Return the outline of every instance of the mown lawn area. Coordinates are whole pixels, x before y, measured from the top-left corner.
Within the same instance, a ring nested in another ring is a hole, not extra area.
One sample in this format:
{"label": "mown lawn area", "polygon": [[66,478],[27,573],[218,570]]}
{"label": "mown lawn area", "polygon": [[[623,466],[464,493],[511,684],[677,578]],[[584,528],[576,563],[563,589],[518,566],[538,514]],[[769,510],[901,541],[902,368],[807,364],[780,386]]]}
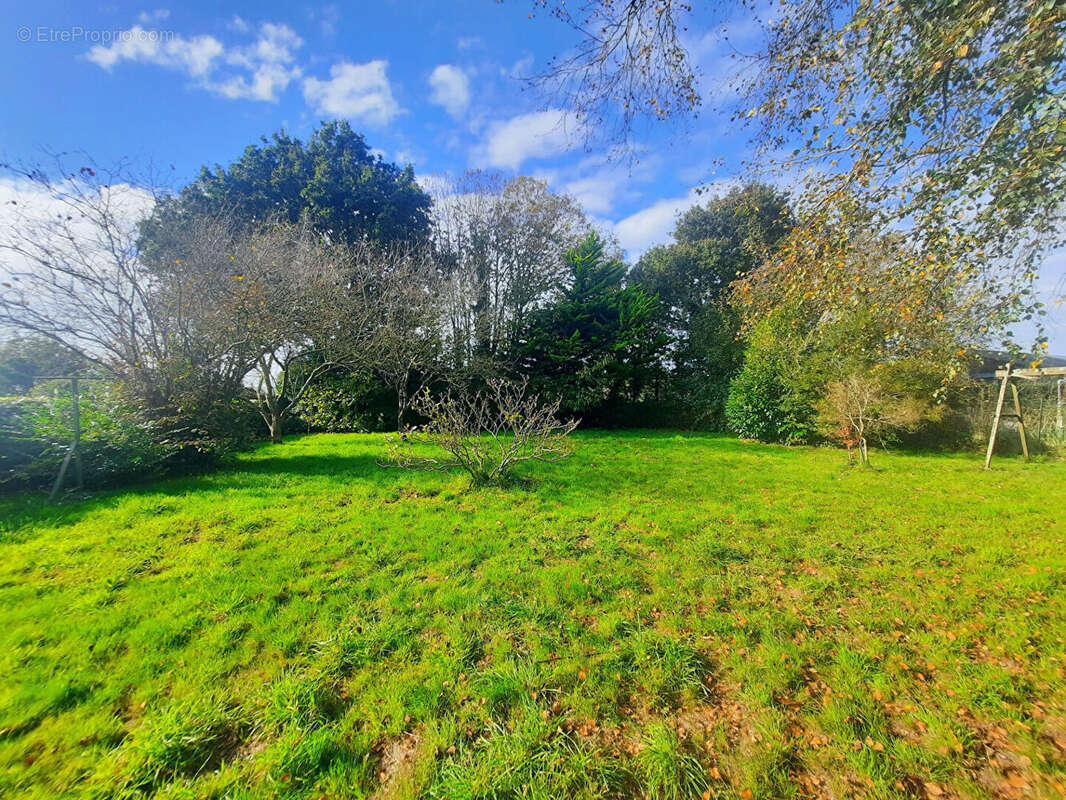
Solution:
{"label": "mown lawn area", "polygon": [[521,487],[471,490],[460,473],[416,473],[378,467],[383,439],[372,435],[311,435],[259,448],[225,471],[47,507],[35,497],[0,502],[0,797],[154,797],[162,798],[359,797],[511,798],[1060,797],[1066,781],[1066,464],[1000,459],[985,473],[978,455],[873,454],[875,470],[849,468],[841,451],[754,445],[711,435],[629,432],[578,434],[576,455],[562,464],[529,466]]}

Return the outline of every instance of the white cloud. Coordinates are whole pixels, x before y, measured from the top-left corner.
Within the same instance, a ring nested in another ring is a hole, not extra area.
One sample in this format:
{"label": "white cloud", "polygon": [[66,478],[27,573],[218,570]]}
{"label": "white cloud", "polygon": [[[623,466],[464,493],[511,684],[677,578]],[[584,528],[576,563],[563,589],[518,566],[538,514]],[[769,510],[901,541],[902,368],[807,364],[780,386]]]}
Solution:
{"label": "white cloud", "polygon": [[456,45],[458,50],[463,51],[483,46],[484,43],[482,37],[474,35],[475,36],[466,36],[458,38]]}
{"label": "white cloud", "polygon": [[[18,243],[20,234],[34,237],[34,230],[41,233],[50,232],[56,237],[53,243],[56,252],[67,252],[66,248],[78,248],[80,257],[92,261],[99,259],[101,266],[110,263],[99,230],[91,221],[75,213],[76,209],[63,195],[74,192],[74,180],[59,183],[57,192],[49,191],[40,183],[22,177],[2,176],[0,180],[0,275],[6,279],[24,272],[35,272],[39,266],[30,258],[7,246]],[[95,190],[104,195],[120,235],[131,238],[135,236],[138,223],[151,213],[155,201],[151,192],[127,183],[117,183],[109,186],[85,190],[90,198]],[[58,217],[68,218],[64,228],[78,238],[73,242],[58,234],[53,223]]]}
{"label": "white cloud", "polygon": [[211,85],[212,90],[232,99],[243,98],[271,101],[277,100],[279,93],[301,74],[299,67],[293,65],[295,53],[304,42],[291,28],[283,24],[265,23],[260,28],[256,41],[250,45],[233,49],[226,54],[226,63],[243,70],[244,74],[236,74]]}
{"label": "white cloud", "polygon": [[[15,227],[15,220],[27,220],[34,223],[50,221],[58,216],[66,216],[72,213],[72,206],[63,198],[64,194],[74,194],[75,181],[80,179],[74,178],[56,183],[57,191],[49,191],[42,183],[17,176],[0,176],[0,229],[8,230]],[[154,206],[155,198],[150,191],[127,182],[119,182],[86,190],[90,196],[97,191],[107,198],[109,209],[119,223],[120,229],[127,233],[134,231],[137,224],[149,214]]]}
{"label": "white cloud", "polygon": [[353,64],[349,62],[340,62],[331,67],[329,80],[307,78],[303,84],[304,98],[321,113],[343,117],[359,118],[371,124],[384,125],[402,111],[394,98],[386,73],[388,63],[382,59],[362,64]]}
{"label": "white cloud", "polygon": [[533,158],[544,158],[562,154],[572,150],[577,143],[573,134],[577,128],[576,119],[573,114],[559,110],[550,110],[521,115],[505,121],[492,124],[484,141],[472,150],[471,159],[475,166],[508,168],[517,171],[526,160]]}
{"label": "white cloud", "polygon": [[637,258],[654,245],[667,242],[679,215],[693,206],[706,201],[712,196],[724,194],[736,185],[736,181],[732,179],[723,179],[705,186],[702,194],[692,190],[684,196],[660,200],[647,207],[624,218],[614,224],[614,231],[618,238],[620,244],[630,258]]}
{"label": "white cloud", "polygon": [[154,25],[160,22],[164,21],[170,17],[170,11],[166,9],[158,9],[151,11],[146,11],[139,13],[137,18],[140,23],[146,25]]}
{"label": "white cloud", "polygon": [[470,82],[466,74],[458,67],[448,64],[440,64],[430,74],[428,81],[431,88],[431,102],[442,107],[452,118],[459,118],[466,112],[470,103]]}
{"label": "white cloud", "polygon": [[574,180],[564,184],[563,190],[574,197],[586,211],[596,214],[605,214],[611,211],[615,203],[615,197],[622,185],[617,175],[602,172]]}
{"label": "white cloud", "polygon": [[524,80],[530,77],[535,60],[532,54],[528,54],[523,57],[516,60],[510,68],[504,67],[500,67],[500,73],[502,77],[517,80]]}
{"label": "white cloud", "polygon": [[582,159],[576,166],[550,178],[550,182],[579,201],[586,211],[594,215],[608,215],[619,204],[634,201],[640,197],[639,185],[661,180],[661,158],[656,154],[642,151],[642,157],[635,163],[617,158],[617,153],[608,153],[593,155]]}
{"label": "white cloud", "polygon": [[[335,36],[337,32],[337,26],[341,17],[340,8],[335,4],[333,3],[320,7],[317,12],[318,22],[322,35],[327,38],[331,38]],[[314,18],[314,12],[312,12],[312,18]]]}
{"label": "white cloud", "polygon": [[625,250],[630,258],[636,258],[651,247],[666,241],[675,224],[679,214],[698,203],[700,199],[693,191],[682,197],[663,199],[615,223],[614,228],[620,244]]}
{"label": "white cloud", "polygon": [[178,35],[168,36],[163,32],[134,25],[109,45],[95,45],[87,55],[88,60],[109,71],[121,61],[153,64],[183,72],[194,78],[204,78],[224,52],[223,44],[213,36],[206,35],[187,38]]}
{"label": "white cloud", "polygon": [[[187,37],[135,24],[109,45],[96,45],[86,55],[90,61],[109,71],[123,61],[155,65],[183,73],[193,79],[195,85],[230,99],[250,99],[274,102],[289,84],[300,75],[300,68],[294,65],[295,53],[302,45],[302,40],[289,26],[265,22],[257,29],[255,42],[228,48],[214,36],[206,35]],[[250,25],[235,17],[233,26],[240,30],[250,30]]]}

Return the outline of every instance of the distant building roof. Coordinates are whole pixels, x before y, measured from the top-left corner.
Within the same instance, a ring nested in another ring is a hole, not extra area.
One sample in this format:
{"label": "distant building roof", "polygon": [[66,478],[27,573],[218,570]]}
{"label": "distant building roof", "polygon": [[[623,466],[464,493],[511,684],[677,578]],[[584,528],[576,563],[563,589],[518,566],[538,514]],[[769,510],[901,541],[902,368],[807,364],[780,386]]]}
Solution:
{"label": "distant building roof", "polygon": [[1066,367],[1066,356],[1049,354],[1013,356],[1005,351],[984,350],[978,352],[977,358],[970,371],[971,377],[979,379],[995,379],[995,370],[1003,368],[1008,362],[1012,362],[1016,368],[1026,368],[1035,362],[1039,362],[1039,367]]}

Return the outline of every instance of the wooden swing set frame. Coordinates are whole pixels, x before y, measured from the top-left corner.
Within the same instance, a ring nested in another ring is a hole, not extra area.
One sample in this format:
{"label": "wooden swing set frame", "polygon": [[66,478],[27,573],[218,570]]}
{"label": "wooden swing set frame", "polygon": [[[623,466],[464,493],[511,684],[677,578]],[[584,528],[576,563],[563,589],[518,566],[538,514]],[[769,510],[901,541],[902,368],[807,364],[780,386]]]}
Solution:
{"label": "wooden swing set frame", "polygon": [[[1001,380],[996,409],[986,454],[985,469],[989,469],[994,451],[1001,420],[1005,418],[1016,419],[1023,453],[1026,462],[1030,459],[1026,433],[1017,386],[1014,379],[1035,380],[1046,377],[1060,377],[1059,385],[1061,394],[1062,379],[1066,377],[1066,367],[1031,368],[1027,369],[1013,369],[1010,363],[1003,369],[996,370],[995,377]],[[1004,408],[1008,386],[1011,390],[1014,413],[1004,413]]]}

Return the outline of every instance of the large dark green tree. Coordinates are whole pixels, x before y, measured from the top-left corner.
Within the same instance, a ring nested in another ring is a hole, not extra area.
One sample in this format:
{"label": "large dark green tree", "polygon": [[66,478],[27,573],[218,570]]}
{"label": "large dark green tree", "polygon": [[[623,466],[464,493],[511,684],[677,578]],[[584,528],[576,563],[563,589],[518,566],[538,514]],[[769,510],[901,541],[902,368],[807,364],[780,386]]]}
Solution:
{"label": "large dark green tree", "polygon": [[553,302],[531,315],[516,347],[515,359],[520,372],[529,376],[539,390],[562,399],[564,410],[598,421],[607,421],[620,403],[639,400],[656,374],[658,362],[669,339],[660,327],[659,300],[638,285],[624,286],[625,264],[605,255],[603,241],[594,233],[563,256],[567,269],[566,284],[559,287]]}
{"label": "large dark green tree", "polygon": [[793,220],[785,194],[768,185],[755,183],[745,185],[690,209],[679,218],[670,243],[654,247],[642,256],[634,268],[631,278],[659,297],[669,310],[671,322],[682,328],[710,302],[724,297],[733,281],[760,265],[792,227]]}
{"label": "large dark green tree", "polygon": [[730,285],[739,277],[755,270],[788,232],[793,223],[786,194],[764,184],[749,184],[688,210],[679,220],[671,243],[658,246],[644,254],[633,269],[630,279],[661,299],[666,324],[675,338],[668,357],[672,392],[686,408],[692,422],[713,425],[721,423],[728,382],[739,368],[743,349],[738,339],[739,319],[729,303]]}
{"label": "large dark green tree", "polygon": [[423,238],[428,235],[431,200],[415,180],[413,169],[384,161],[346,121],[331,121],[316,129],[306,143],[281,131],[250,146],[230,166],[203,167],[199,177],[177,195],[160,203],[154,215],[143,227],[145,245],[162,247],[190,215],[228,215],[238,224],[274,219],[294,223],[306,216],[316,229],[334,240],[352,242],[364,238],[383,243]]}

